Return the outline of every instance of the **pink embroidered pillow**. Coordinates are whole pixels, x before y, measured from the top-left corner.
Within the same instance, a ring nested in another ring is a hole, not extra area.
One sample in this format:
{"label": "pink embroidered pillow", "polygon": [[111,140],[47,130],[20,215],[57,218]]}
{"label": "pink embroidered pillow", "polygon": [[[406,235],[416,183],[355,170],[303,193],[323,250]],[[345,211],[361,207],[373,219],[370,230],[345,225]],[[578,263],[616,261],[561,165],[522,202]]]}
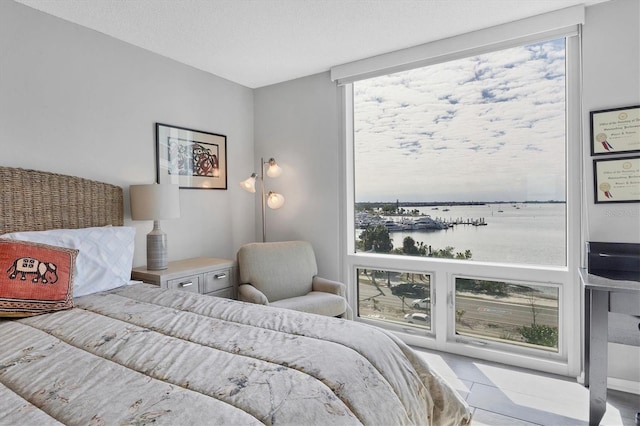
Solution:
{"label": "pink embroidered pillow", "polygon": [[73,308],[73,277],[76,257],[78,250],[30,242],[0,239],[0,317],[27,317],[60,310]]}

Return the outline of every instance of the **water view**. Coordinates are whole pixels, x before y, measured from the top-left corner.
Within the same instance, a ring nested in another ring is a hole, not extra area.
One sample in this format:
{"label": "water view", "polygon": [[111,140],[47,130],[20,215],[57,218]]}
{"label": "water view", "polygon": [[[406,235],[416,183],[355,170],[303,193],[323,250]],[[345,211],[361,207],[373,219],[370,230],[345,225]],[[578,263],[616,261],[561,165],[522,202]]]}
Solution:
{"label": "water view", "polygon": [[[517,266],[566,267],[566,207],[567,171],[565,41],[564,37],[470,56],[353,82],[353,165],[356,251],[400,255],[461,259],[460,273],[471,271],[469,262],[489,262]],[[505,281],[500,266],[478,276],[448,277],[447,289],[454,290],[454,297],[440,294],[451,302],[447,315],[435,320],[446,324],[461,341],[496,341],[544,351],[558,351],[560,283],[535,282],[524,268],[519,280]],[[419,332],[432,333],[433,278],[445,265],[432,261],[421,274],[419,263],[411,263],[413,271],[384,269],[376,256],[366,260],[369,268],[357,270],[358,316]]]}
{"label": "water view", "polygon": [[[453,247],[455,252],[471,251],[471,260],[553,266],[566,266],[566,203],[489,203],[489,204],[405,207],[405,211],[411,211],[415,214],[394,215],[372,214],[379,217],[382,224],[386,224],[394,248],[402,248],[404,239],[409,236],[417,243],[422,243],[433,250]],[[431,229],[418,229],[405,225],[428,216],[434,222],[443,226],[434,225]],[[362,233],[365,225],[361,224],[361,228],[356,229],[356,240]],[[393,222],[397,227],[388,222]]]}

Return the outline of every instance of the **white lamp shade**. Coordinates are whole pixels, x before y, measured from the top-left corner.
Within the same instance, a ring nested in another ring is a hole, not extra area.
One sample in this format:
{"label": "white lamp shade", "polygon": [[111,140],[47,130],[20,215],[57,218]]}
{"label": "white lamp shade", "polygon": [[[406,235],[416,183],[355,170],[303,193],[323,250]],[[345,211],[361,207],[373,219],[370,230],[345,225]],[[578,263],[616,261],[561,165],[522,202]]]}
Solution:
{"label": "white lamp shade", "polygon": [[133,220],[151,220],[172,219],[180,217],[179,186],[174,184],[147,184],[143,185],[134,185],[130,186],[131,216]]}
{"label": "white lamp shade", "polygon": [[267,175],[268,176],[272,178],[276,178],[280,176],[282,172],[282,170],[272,158],[269,162],[269,166],[266,173]]}
{"label": "white lamp shade", "polygon": [[240,186],[246,191],[253,193],[257,192],[256,191],[255,187],[256,177],[255,173],[248,178],[240,183]]}
{"label": "white lamp shade", "polygon": [[281,194],[273,192],[268,193],[267,205],[272,209],[278,209],[282,207],[285,201],[284,196]]}

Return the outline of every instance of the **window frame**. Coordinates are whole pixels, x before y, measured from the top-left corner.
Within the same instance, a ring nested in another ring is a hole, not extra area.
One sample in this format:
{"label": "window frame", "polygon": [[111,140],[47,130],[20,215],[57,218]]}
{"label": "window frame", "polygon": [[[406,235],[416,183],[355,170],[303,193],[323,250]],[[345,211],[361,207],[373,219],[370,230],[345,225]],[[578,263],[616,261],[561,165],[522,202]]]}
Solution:
{"label": "window frame", "polygon": [[[351,306],[357,313],[358,295],[356,272],[358,268],[412,271],[431,275],[432,307],[432,329],[426,336],[408,332],[357,316],[356,320],[387,328],[408,344],[569,376],[579,376],[581,361],[581,316],[582,294],[577,273],[581,257],[582,217],[581,206],[582,192],[581,107],[580,89],[581,85],[580,25],[575,34],[558,35],[565,38],[566,56],[566,161],[566,266],[545,266],[413,257],[384,255],[372,253],[356,253],[355,248],[355,207],[353,95],[353,85],[350,81],[341,85],[341,105],[343,114],[342,133],[344,150],[341,156],[343,178],[345,183],[342,196],[341,228],[344,232],[342,266]],[[541,351],[499,342],[462,341],[455,334],[455,276],[460,276],[502,281],[525,282],[535,285],[555,284],[559,287],[558,317],[559,337],[557,352]],[[518,46],[551,39],[548,34],[539,38],[521,38]],[[470,50],[465,57],[488,51],[485,47],[479,50]],[[511,39],[509,45],[497,44],[492,51],[514,46]]]}

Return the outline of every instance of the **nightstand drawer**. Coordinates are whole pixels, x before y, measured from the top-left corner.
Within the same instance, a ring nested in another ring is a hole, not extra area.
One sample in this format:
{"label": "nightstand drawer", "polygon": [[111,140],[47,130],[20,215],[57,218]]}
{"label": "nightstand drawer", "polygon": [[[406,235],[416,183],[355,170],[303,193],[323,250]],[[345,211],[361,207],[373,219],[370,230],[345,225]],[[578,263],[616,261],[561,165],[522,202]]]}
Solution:
{"label": "nightstand drawer", "polygon": [[190,276],[182,277],[178,279],[170,280],[167,283],[167,287],[171,289],[175,289],[197,293],[199,292],[200,282],[200,275],[194,275]]}
{"label": "nightstand drawer", "polygon": [[163,270],[148,270],[144,267],[132,268],[132,279],[158,285],[162,288],[178,289],[195,293],[215,295],[215,296],[235,298],[237,290],[237,278],[236,266],[234,260],[215,258],[193,258],[169,262],[167,268]]}
{"label": "nightstand drawer", "polygon": [[204,274],[204,282],[203,289],[202,293],[210,293],[214,291],[221,290],[232,286],[231,277],[231,269],[218,270],[220,271],[209,272]]}
{"label": "nightstand drawer", "polygon": [[212,296],[216,297],[232,299],[235,298],[234,289],[233,287],[228,287],[226,288],[221,290],[213,291],[215,292],[204,293],[208,296]]}

